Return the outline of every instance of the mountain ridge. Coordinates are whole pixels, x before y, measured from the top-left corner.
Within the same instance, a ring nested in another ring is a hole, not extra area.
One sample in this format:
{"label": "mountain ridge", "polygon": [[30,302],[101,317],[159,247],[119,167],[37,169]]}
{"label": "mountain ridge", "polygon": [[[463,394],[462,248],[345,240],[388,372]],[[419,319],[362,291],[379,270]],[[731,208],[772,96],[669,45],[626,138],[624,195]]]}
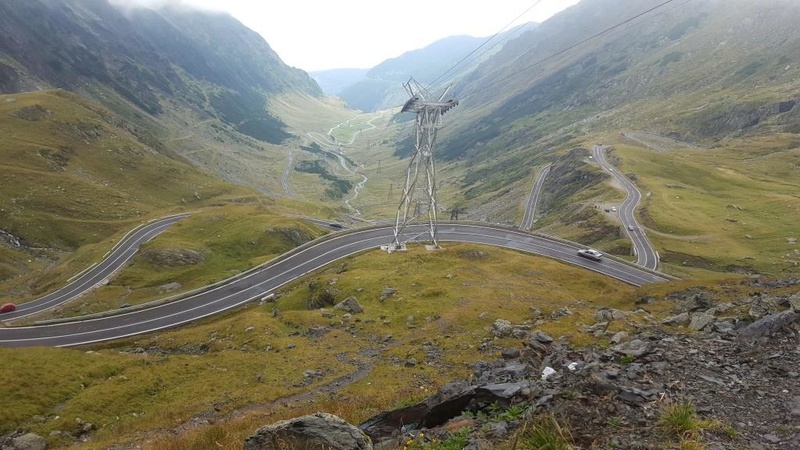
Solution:
{"label": "mountain ridge", "polygon": [[[422,48],[408,51],[397,57],[388,59],[369,69],[361,78],[355,77],[340,81],[336,84],[344,85],[346,80],[351,85],[338,88],[336,94],[353,107],[368,112],[393,107],[403,103],[405,92],[399,87],[411,77],[424,84],[434,83],[443,72],[451,72],[448,78],[457,78],[470,71],[474,65],[486,59],[516,37],[528,30],[535,28],[538,24],[530,22],[489,37],[476,37],[465,35],[449,36],[436,41]],[[335,71],[315,72],[316,76],[324,76],[338,73]],[[487,44],[490,44],[470,60],[469,57]],[[469,65],[458,67],[463,61],[468,61]],[[351,78],[352,73],[346,73]]]}
{"label": "mountain ridge", "polygon": [[156,10],[143,7],[121,9],[104,0],[85,2],[74,0],[34,0],[30,2],[0,5],[0,71],[8,76],[0,86],[0,92],[11,93],[31,88],[52,87],[78,91],[101,102],[109,101],[84,88],[85,83],[102,85],[144,111],[155,116],[168,112],[162,103],[164,98],[175,99],[185,107],[198,110],[219,118],[239,131],[266,142],[280,143],[288,136],[281,121],[268,113],[265,108],[267,96],[290,90],[297,90],[315,96],[323,95],[317,84],[303,71],[286,66],[261,37],[227,14],[212,14],[168,5]]}

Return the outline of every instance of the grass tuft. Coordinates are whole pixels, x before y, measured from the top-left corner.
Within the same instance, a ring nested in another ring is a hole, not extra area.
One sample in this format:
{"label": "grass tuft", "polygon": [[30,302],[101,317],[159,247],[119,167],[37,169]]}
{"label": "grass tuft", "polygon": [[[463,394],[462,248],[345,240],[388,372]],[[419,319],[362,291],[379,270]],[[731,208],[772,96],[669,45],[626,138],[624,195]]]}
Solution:
{"label": "grass tuft", "polygon": [[678,436],[694,433],[701,430],[705,427],[704,422],[697,417],[695,409],[692,404],[683,402],[667,406],[659,419],[659,424],[670,434]]}
{"label": "grass tuft", "polygon": [[679,438],[679,446],[681,450],[704,450],[708,447],[703,443],[703,438],[702,434],[707,431],[713,431],[720,432],[729,438],[736,438],[736,432],[730,427],[726,426],[717,420],[708,420],[697,417],[695,408],[692,404],[684,402],[668,405],[662,413],[659,419],[659,425],[665,430],[667,434]]}
{"label": "grass tuft", "polygon": [[560,424],[558,420],[550,414],[537,416],[525,422],[520,430],[515,437],[510,450],[573,450],[572,441],[572,437],[568,429]]}

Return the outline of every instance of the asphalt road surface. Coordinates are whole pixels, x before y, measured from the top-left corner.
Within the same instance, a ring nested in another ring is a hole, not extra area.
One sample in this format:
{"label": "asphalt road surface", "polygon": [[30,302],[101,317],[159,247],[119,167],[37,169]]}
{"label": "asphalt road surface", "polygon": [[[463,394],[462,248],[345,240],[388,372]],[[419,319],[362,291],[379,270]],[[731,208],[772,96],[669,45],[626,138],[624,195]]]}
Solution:
{"label": "asphalt road surface", "polygon": [[653,270],[656,270],[659,264],[659,256],[635,218],[634,211],[640,202],[642,197],[640,192],[629,179],[620,173],[609,163],[605,160],[605,148],[600,145],[594,146],[594,160],[599,164],[620,182],[626,192],[627,196],[620,206],[618,212],[619,219],[625,231],[632,243],[635,255],[637,256],[637,265]]}
{"label": "asphalt road surface", "polygon": [[[22,327],[0,328],[0,345],[11,347],[34,346],[72,346],[116,339],[171,328],[217,314],[259,299],[294,280],[350,255],[389,244],[393,238],[393,226],[377,226],[331,234],[286,253],[257,270],[238,277],[227,283],[174,302],[112,316],[57,324]],[[608,257],[600,262],[589,261],[576,255],[579,246],[568,242],[491,225],[456,223],[441,223],[438,229],[439,242],[466,242],[498,246],[555,258],[637,286],[648,283],[666,281],[669,277]],[[404,237],[412,241],[415,235],[424,236],[427,227],[408,227]]]}
{"label": "asphalt road surface", "polygon": [[106,256],[100,263],[81,274],[62,288],[37,299],[26,303],[17,305],[16,311],[2,314],[0,320],[5,321],[26,317],[53,308],[85,293],[109,277],[126,263],[138,250],[141,245],[157,236],[178,221],[188,216],[190,214],[184,214],[168,217],[153,221],[135,229],[126,235]]}
{"label": "asphalt road surface", "polygon": [[527,231],[531,229],[534,221],[538,199],[542,189],[545,180],[551,168],[551,165],[547,165],[538,173],[530,196],[527,201],[524,215],[519,228],[520,230]]}

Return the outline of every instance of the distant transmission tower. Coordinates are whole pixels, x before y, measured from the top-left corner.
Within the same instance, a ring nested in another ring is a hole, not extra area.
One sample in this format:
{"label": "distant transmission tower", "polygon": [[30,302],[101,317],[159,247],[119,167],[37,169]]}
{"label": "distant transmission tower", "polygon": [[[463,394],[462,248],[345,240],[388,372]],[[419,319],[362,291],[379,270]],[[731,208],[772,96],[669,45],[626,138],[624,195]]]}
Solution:
{"label": "distant transmission tower", "polygon": [[[433,100],[431,94],[412,78],[403,85],[411,98],[404,104],[401,112],[411,112],[416,113],[415,127],[415,152],[410,161],[406,173],[406,178],[401,201],[397,210],[394,239],[388,251],[405,249],[405,241],[401,241],[401,235],[407,225],[418,221],[421,216],[427,213],[431,246],[438,247],[437,236],[437,208],[435,196],[436,184],[435,163],[433,153],[437,132],[441,127],[442,117],[446,112],[458,105],[458,101],[454,99],[443,101],[449,87],[441,94],[437,100]],[[414,198],[420,173],[420,165],[424,174],[426,199]],[[415,204],[413,214],[409,215],[410,206]]]}

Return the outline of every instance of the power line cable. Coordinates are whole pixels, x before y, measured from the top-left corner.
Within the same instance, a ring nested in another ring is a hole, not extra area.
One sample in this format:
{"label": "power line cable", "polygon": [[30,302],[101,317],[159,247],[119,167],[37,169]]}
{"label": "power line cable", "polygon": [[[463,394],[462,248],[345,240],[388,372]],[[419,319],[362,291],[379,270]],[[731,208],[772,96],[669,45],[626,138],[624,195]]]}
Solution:
{"label": "power line cable", "polygon": [[[604,35],[625,25],[637,19],[661,8],[676,1],[677,0],[667,0],[647,10],[601,31],[561,50],[524,67],[501,78],[495,80],[491,83],[482,87],[482,90],[495,85],[512,77],[555,58],[576,48],[592,40]],[[688,0],[682,4],[687,3],[692,0]]]}
{"label": "power line cable", "polygon": [[[493,86],[523,72],[557,57],[592,40],[609,33],[644,16],[665,6],[675,2],[677,0],[667,0],[641,13],[635,15],[582,40],[540,60],[526,66],[521,69],[496,80],[483,87],[484,88]],[[537,0],[533,5],[498,32],[487,40],[449,69],[435,79],[431,84],[440,79],[447,73],[452,70],[458,65],[500,33],[512,23],[513,23],[533,9],[542,0]],[[683,2],[671,9],[652,16],[652,19],[686,4],[693,0],[686,0]],[[480,56],[486,52],[482,52]]]}
{"label": "power line cable", "polygon": [[[487,39],[468,54],[463,57],[449,68],[433,80],[427,84],[426,90],[431,88],[435,83],[457,67],[459,65],[484,46],[521,18],[527,14],[543,0],[536,0],[533,4],[524,11]],[[510,35],[504,38],[479,54],[478,57],[482,55],[493,48],[497,45],[511,37]],[[401,89],[397,87],[388,98],[394,97]]]}
{"label": "power line cable", "polygon": [[[543,0],[536,0],[533,4],[498,31],[488,38],[468,54],[466,55],[436,78],[427,84],[429,88],[442,78],[483,47],[521,18],[527,14]],[[495,44],[496,45],[503,41],[502,40]],[[494,47],[492,45],[487,51]]]}

